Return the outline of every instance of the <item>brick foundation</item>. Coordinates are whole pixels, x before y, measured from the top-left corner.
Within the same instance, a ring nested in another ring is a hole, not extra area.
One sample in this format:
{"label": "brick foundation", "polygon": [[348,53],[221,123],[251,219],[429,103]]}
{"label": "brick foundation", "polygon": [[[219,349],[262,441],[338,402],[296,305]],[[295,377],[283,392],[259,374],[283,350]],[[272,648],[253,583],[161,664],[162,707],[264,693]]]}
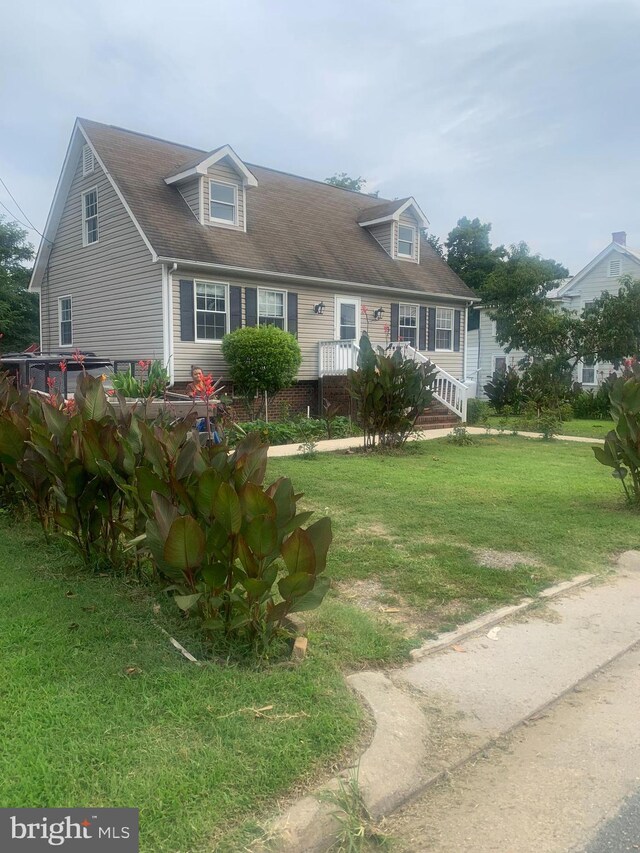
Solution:
{"label": "brick foundation", "polygon": [[[269,420],[278,420],[297,415],[306,415],[308,408],[312,417],[319,415],[318,390],[318,380],[300,380],[289,388],[285,389],[269,399]],[[231,399],[230,409],[234,419],[240,422],[252,419],[253,413],[249,411],[243,398],[235,395],[232,383],[223,381],[224,388],[223,396]],[[172,390],[182,393],[187,393],[187,383],[177,383]],[[264,408],[256,401],[255,409],[259,417],[264,418]]]}

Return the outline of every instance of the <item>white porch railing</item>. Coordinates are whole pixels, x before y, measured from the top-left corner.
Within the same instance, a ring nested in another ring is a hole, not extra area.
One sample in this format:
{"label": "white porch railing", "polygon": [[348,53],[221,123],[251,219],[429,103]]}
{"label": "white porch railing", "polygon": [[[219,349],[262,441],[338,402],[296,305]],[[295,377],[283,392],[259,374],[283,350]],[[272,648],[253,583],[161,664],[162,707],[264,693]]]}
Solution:
{"label": "white porch railing", "polygon": [[[437,369],[433,390],[434,398],[440,402],[457,415],[465,422],[467,414],[467,401],[469,394],[469,387],[462,381],[457,379],[433,362],[431,362]],[[431,360],[408,344],[401,342],[391,343],[391,348],[395,349],[400,348],[405,356],[419,362],[427,363]]]}
{"label": "white porch railing", "polygon": [[353,341],[324,341],[318,343],[319,361],[319,376],[332,375],[346,375],[348,368],[356,369],[359,350],[358,345]]}

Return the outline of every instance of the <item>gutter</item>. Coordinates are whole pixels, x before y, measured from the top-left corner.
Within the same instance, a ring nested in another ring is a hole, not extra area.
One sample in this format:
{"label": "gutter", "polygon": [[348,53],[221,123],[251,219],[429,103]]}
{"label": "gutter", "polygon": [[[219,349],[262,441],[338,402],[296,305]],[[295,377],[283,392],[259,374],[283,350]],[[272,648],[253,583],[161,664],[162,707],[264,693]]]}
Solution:
{"label": "gutter", "polygon": [[174,344],[173,337],[173,307],[172,274],[177,270],[177,264],[174,262],[170,270],[168,264],[162,263],[162,305],[163,327],[163,357],[165,368],[167,368],[169,373],[169,387],[173,387],[175,383]]}
{"label": "gutter", "polygon": [[390,285],[384,286],[317,277],[238,267],[216,263],[196,261],[178,258],[158,256],[156,261],[164,263],[174,263],[174,269],[178,265],[185,267],[198,267],[250,277],[281,279],[287,281],[298,281],[302,283],[308,283],[330,285],[342,287],[381,291],[408,295],[416,297],[430,297],[442,300],[451,300],[464,302],[467,306],[479,301],[479,297],[460,296],[396,288]]}

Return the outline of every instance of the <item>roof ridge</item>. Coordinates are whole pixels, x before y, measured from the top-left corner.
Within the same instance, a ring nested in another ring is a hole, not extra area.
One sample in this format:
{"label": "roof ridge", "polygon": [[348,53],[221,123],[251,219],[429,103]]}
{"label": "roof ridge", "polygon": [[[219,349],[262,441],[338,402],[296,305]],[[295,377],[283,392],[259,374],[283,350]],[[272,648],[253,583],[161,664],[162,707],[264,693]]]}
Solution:
{"label": "roof ridge", "polygon": [[[224,143],[214,148],[207,150],[166,139],[162,137],[133,130],[120,126],[81,117],[77,117],[77,122],[86,122],[152,140],[201,153],[206,156],[230,143]],[[306,181],[317,183],[323,186],[369,198],[382,202],[394,200],[343,187],[339,187],[322,180],[311,178],[305,176],[243,160],[248,167],[258,168]]]}

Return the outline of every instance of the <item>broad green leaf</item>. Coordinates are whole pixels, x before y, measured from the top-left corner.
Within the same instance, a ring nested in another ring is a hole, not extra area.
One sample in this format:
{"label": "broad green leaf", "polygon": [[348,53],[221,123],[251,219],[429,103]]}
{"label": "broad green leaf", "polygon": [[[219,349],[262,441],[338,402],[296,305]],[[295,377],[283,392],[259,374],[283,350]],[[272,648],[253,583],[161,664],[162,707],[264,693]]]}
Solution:
{"label": "broad green leaf", "polygon": [[169,485],[164,481],[150,468],[141,466],[135,469],[135,479],[138,495],[142,503],[149,512],[153,509],[151,495],[155,492],[169,499],[171,494]]}
{"label": "broad green leaf", "polygon": [[259,598],[270,589],[270,585],[266,581],[259,579],[248,577],[250,578],[243,579],[241,583],[248,593],[255,598]]}
{"label": "broad green leaf", "polygon": [[186,611],[190,610],[200,599],[202,596],[201,592],[196,594],[184,595],[178,595],[174,596],[174,601],[181,610]]}
{"label": "broad green leaf", "polygon": [[217,589],[225,585],[227,577],[227,568],[222,562],[217,562],[203,568],[201,574],[206,584],[213,589]]}
{"label": "broad green leaf", "polygon": [[163,557],[167,564],[184,572],[191,572],[201,564],[205,551],[205,536],[200,526],[191,516],[180,516],[173,521],[164,545]]}
{"label": "broad green leaf", "polygon": [[316,574],[324,571],[326,567],[327,555],[329,547],[332,541],[332,536],[331,521],[329,517],[323,517],[306,529],[306,534],[310,538],[314,548],[316,565],[315,568]]}
{"label": "broad green leaf", "polygon": [[278,588],[283,599],[290,601],[293,599],[302,597],[310,591],[313,586],[315,579],[313,575],[303,571],[299,571],[284,577],[278,583]]}
{"label": "broad green leaf", "polygon": [[52,435],[58,439],[62,439],[69,424],[69,418],[55,407],[44,400],[42,410],[45,421]]}
{"label": "broad green leaf", "polygon": [[25,441],[20,431],[8,417],[0,417],[0,462],[11,464],[21,460],[24,453],[25,447]]}
{"label": "broad green leaf", "polygon": [[258,562],[242,534],[239,534],[237,540],[236,546],[237,550],[237,555],[245,571],[249,577],[257,577],[259,573],[259,567]]}
{"label": "broad green leaf", "polygon": [[289,612],[298,612],[317,608],[321,603],[330,587],[331,582],[328,577],[323,575],[316,578],[314,586],[310,591],[299,598],[294,599]]}
{"label": "broad green leaf", "polygon": [[106,417],[110,413],[113,415],[111,408],[108,403],[102,383],[99,379],[88,374],[83,374],[78,379],[74,397],[78,408],[84,420],[91,420],[100,421]]}
{"label": "broad green leaf", "polygon": [[198,480],[196,492],[196,506],[200,514],[206,518],[211,518],[213,511],[213,501],[222,482],[222,478],[218,472],[210,468],[202,473]]}
{"label": "broad green leaf", "polygon": [[273,518],[264,516],[257,516],[247,526],[244,533],[244,539],[255,555],[259,558],[263,558],[273,553],[276,549],[278,540],[276,524]]}
{"label": "broad green leaf", "polygon": [[255,517],[265,515],[275,519],[276,513],[276,507],[274,501],[265,492],[261,487],[251,482],[244,484],[238,493],[241,503],[243,513],[245,520],[250,521]]}
{"label": "broad green leaf", "polygon": [[230,484],[223,482],[220,486],[214,498],[213,505],[214,515],[217,521],[228,533],[233,535],[237,534],[240,530],[242,522],[242,515],[240,503],[238,496],[233,488]]}
{"label": "broad green leaf", "polygon": [[159,533],[163,541],[167,538],[170,528],[174,521],[178,516],[178,510],[170,501],[167,497],[157,492],[153,491],[151,495],[151,499],[153,508],[153,514],[157,523]]}
{"label": "broad green leaf", "polygon": [[281,547],[281,553],[288,570],[290,574],[302,572],[313,574],[316,569],[316,560],[313,542],[305,530],[298,528],[284,541]]}

